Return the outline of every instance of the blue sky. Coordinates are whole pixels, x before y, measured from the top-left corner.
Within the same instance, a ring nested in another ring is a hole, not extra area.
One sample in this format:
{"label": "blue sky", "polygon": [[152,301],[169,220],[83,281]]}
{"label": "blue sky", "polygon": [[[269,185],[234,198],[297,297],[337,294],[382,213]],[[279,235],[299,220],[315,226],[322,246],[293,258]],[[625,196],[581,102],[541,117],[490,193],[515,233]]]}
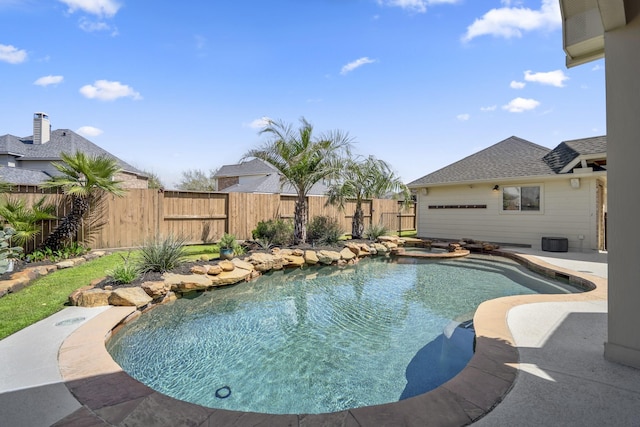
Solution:
{"label": "blue sky", "polygon": [[93,0],[0,0],[0,135],[31,136],[33,112],[48,112],[54,129],[72,129],[136,167],[156,173],[171,188],[188,168],[207,170],[238,162],[244,153],[265,141],[258,133],[265,117],[295,123],[304,116],[318,133],[336,129],[348,132],[356,140],[355,153],[375,156],[389,162],[406,183],[513,135],[550,148],[566,140],[606,134],[604,60],[567,70],[563,50],[559,0],[276,0],[248,1],[193,0],[189,1]]}

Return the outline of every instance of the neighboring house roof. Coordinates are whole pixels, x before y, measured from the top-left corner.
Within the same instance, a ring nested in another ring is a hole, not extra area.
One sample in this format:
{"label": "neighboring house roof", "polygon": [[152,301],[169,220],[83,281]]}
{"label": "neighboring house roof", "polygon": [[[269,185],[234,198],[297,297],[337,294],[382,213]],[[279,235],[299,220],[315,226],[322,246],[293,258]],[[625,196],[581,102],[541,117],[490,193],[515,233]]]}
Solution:
{"label": "neighboring house roof", "polygon": [[265,161],[258,159],[252,159],[252,160],[232,165],[223,165],[215,174],[214,178],[248,176],[253,175],[270,174],[277,171],[277,169]]}
{"label": "neighboring house roof", "polygon": [[[253,180],[248,183],[236,184],[220,190],[220,192],[228,193],[232,192],[253,193],[281,194],[290,195],[296,195],[297,193],[293,187],[287,183],[281,184],[280,178],[281,176],[278,172],[273,172],[260,179]],[[307,194],[310,195],[324,195],[328,190],[328,186],[321,182],[315,183]]]}
{"label": "neighboring house roof", "polygon": [[41,171],[20,168],[8,167],[0,167],[0,180],[2,180],[11,183],[18,183],[24,185],[37,185],[49,179],[51,176]]}
{"label": "neighboring house roof", "polygon": [[21,161],[30,160],[53,161],[60,161],[60,153],[65,153],[72,154],[79,151],[92,156],[103,155],[116,160],[119,166],[123,171],[139,175],[146,176],[143,172],[115,156],[78,134],[68,129],[59,129],[51,132],[51,137],[49,141],[43,144],[33,144],[33,136],[21,138],[11,135],[5,135],[0,138],[0,154],[7,154],[15,156]]}
{"label": "neighboring house roof", "polygon": [[553,150],[520,138],[513,136],[452,164],[420,178],[408,184],[410,188],[438,184],[447,184],[523,177],[556,175],[581,156],[588,156],[592,154],[606,154],[606,136],[581,139],[563,142]]}

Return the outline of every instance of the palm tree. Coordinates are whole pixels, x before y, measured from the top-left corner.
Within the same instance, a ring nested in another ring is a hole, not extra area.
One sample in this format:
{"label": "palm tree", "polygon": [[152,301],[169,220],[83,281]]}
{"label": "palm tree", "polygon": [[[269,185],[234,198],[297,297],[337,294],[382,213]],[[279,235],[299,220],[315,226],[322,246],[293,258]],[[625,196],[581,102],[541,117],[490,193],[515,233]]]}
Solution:
{"label": "palm tree", "polygon": [[70,211],[54,231],[49,235],[42,247],[58,250],[68,241],[73,238],[81,226],[83,218],[89,209],[91,202],[104,193],[109,193],[118,196],[125,195],[120,181],[115,181],[114,177],[120,170],[116,160],[105,155],[93,156],[88,156],[81,152],[73,154],[62,153],[61,158],[64,163],[53,163],[54,167],[62,174],[53,177],[39,186],[43,188],[61,188],[64,194],[71,197],[72,206]]}
{"label": "palm tree", "polygon": [[364,215],[361,202],[368,199],[385,197],[389,192],[401,193],[406,204],[410,202],[410,192],[407,186],[394,173],[387,163],[372,156],[363,159],[347,159],[338,182],[331,186],[328,195],[328,204],[338,205],[343,210],[347,199],[355,200],[356,205],[352,223],[352,239],[361,239],[364,231]]}
{"label": "palm tree", "polygon": [[55,206],[46,202],[46,195],[39,199],[29,208],[24,199],[9,197],[4,197],[0,206],[0,215],[15,231],[12,240],[17,244],[21,246],[25,246],[39,234],[41,230],[40,224],[42,221],[55,219]]}
{"label": "palm tree", "polygon": [[294,243],[302,243],[306,241],[306,227],[308,211],[307,195],[313,185],[325,178],[335,176],[339,171],[345,155],[349,156],[352,140],[347,134],[340,131],[332,131],[316,137],[313,136],[313,127],[306,119],[300,118],[301,126],[295,131],[292,126],[281,121],[269,121],[259,134],[270,134],[273,138],[260,148],[251,150],[244,155],[243,159],[251,157],[260,159],[272,165],[280,172],[282,183],[286,182],[293,186],[297,194],[294,213]]}

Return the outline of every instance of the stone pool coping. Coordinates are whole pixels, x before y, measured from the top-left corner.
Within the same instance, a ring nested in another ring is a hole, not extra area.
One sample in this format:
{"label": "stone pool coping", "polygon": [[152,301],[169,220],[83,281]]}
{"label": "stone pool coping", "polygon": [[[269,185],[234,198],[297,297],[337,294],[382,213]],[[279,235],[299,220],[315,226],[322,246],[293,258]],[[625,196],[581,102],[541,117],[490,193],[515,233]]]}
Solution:
{"label": "stone pool coping", "polygon": [[515,259],[536,271],[550,276],[568,279],[573,284],[594,290],[578,294],[510,296],[487,301],[481,304],[475,313],[476,351],[468,365],[454,378],[432,391],[402,401],[326,414],[275,415],[239,412],[208,408],[174,399],[153,390],[127,375],[106,351],[105,343],[120,324],[136,312],[135,307],[112,307],[80,327],[64,341],[60,349],[58,358],[60,371],[68,389],[83,407],[54,425],[81,425],[148,425],[161,426],[188,425],[201,426],[226,425],[312,426],[316,425],[369,426],[391,425],[396,426],[465,426],[485,415],[502,400],[512,387],[518,374],[519,355],[507,323],[507,315],[510,309],[518,305],[541,302],[563,302],[606,300],[608,280],[588,274],[577,272],[549,264],[533,256],[496,251],[492,253]]}

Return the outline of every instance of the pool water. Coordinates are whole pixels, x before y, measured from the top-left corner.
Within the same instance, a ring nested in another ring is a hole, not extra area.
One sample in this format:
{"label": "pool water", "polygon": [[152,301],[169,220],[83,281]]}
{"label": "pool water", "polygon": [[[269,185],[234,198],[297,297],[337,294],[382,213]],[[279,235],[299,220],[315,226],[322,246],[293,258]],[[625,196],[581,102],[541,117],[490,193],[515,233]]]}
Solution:
{"label": "pool water", "polygon": [[252,282],[201,293],[158,307],[126,326],[108,342],[107,347],[113,358],[130,375],[154,389],[175,398],[214,408],[275,414],[296,413],[323,413],[396,401],[424,393],[441,385],[462,370],[472,356],[473,334],[471,329],[457,326],[459,322],[471,319],[480,302],[502,296],[535,293],[564,293],[578,291],[565,284],[539,276],[508,260],[475,256],[443,261],[404,260],[400,263],[371,258],[345,269],[330,267],[273,272]]}

